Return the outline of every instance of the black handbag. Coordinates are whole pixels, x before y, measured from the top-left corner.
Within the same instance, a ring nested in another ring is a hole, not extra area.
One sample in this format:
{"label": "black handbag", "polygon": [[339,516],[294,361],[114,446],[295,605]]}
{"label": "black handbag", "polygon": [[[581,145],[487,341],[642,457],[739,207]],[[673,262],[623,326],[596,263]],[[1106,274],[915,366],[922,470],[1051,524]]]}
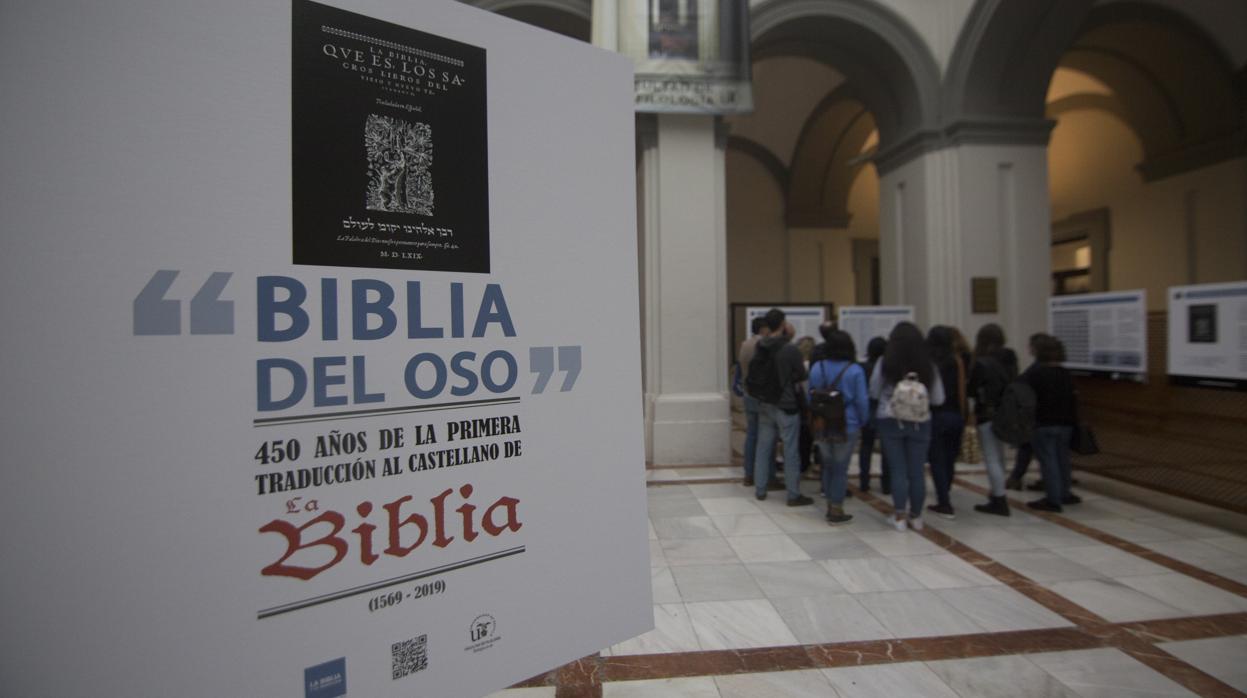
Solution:
{"label": "black handbag", "polygon": [[1085,424],[1080,423],[1074,427],[1071,436],[1070,447],[1073,452],[1080,455],[1089,456],[1100,454],[1100,448],[1094,432],[1090,426]]}

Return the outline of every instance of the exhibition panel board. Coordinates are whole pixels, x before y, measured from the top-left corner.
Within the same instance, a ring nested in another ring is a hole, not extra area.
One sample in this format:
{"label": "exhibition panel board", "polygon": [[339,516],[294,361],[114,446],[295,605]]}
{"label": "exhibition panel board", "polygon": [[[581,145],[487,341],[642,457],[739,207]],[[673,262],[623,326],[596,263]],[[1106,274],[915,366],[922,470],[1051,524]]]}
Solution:
{"label": "exhibition panel board", "polygon": [[912,306],[844,306],[839,309],[839,328],[849,333],[853,340],[860,359],[865,360],[867,356],[867,348],[870,340],[876,337],[888,338],[893,328],[901,322],[914,322],[914,310]]}
{"label": "exhibition panel board", "polygon": [[1208,387],[1247,389],[1247,281],[1174,287],[1168,288],[1168,315],[1169,319],[1167,372],[1175,382]]}
{"label": "exhibition panel board", "polygon": [[822,305],[784,305],[780,306],[748,306],[745,313],[746,337],[754,319],[765,316],[771,308],[776,307],[785,313],[786,321],[792,324],[795,330],[793,339],[797,340],[804,337],[811,337],[817,342],[822,342],[819,326],[827,320],[827,307]]}
{"label": "exhibition panel board", "polygon": [[[652,628],[643,467],[639,341],[637,299],[632,69],[628,59],[447,0],[367,0],[197,3],[136,1],[104,3],[46,2],[7,6],[0,27],[0,78],[5,128],[0,131],[0,226],[5,236],[2,356],[6,454],[0,474],[1,668],[6,696],[480,696]],[[590,315],[613,319],[609,336],[572,321]]]}
{"label": "exhibition panel board", "polygon": [[1143,289],[1103,293],[1094,293],[1059,296],[1049,298],[1049,333],[1061,340],[1065,347],[1067,359],[1064,365],[1072,369],[1113,374],[1140,379],[1147,373],[1147,316],[1146,293]]}

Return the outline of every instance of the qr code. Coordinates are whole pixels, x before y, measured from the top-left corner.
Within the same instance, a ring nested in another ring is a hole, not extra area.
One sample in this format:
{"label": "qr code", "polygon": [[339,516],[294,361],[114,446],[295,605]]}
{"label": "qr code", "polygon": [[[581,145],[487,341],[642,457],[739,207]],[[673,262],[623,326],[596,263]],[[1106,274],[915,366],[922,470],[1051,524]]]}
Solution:
{"label": "qr code", "polygon": [[392,644],[392,674],[393,680],[401,679],[409,675],[426,669],[428,664],[427,651],[427,635],[421,635],[414,638]]}

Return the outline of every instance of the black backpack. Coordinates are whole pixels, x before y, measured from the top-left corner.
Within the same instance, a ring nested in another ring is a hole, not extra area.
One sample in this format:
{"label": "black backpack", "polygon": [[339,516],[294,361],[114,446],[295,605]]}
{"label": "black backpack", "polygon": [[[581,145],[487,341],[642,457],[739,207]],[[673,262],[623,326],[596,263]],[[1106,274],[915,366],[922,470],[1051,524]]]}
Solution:
{"label": "black backpack", "polygon": [[755,352],[749,363],[748,375],[746,381],[746,391],[752,397],[766,403],[773,404],[778,404],[782,396],[783,388],[775,358],[775,352],[760,343],[756,347]]}
{"label": "black backpack", "polygon": [[977,387],[975,398],[977,404],[982,406],[985,417],[982,421],[987,422],[993,421],[1004,392],[1013,378],[1008,369],[999,361],[992,357],[983,357],[978,360],[983,369],[984,377]]}
{"label": "black backpack", "polygon": [[1035,392],[1027,382],[1019,379],[1011,382],[1004,388],[991,425],[992,433],[1002,441],[1014,447],[1031,442],[1036,424],[1037,400]]}
{"label": "black backpack", "polygon": [[821,428],[816,438],[840,442],[844,441],[847,435],[846,405],[843,393],[839,389],[840,380],[853,363],[849,362],[835,377],[827,389],[813,389],[811,393],[810,408],[813,417],[822,420]]}

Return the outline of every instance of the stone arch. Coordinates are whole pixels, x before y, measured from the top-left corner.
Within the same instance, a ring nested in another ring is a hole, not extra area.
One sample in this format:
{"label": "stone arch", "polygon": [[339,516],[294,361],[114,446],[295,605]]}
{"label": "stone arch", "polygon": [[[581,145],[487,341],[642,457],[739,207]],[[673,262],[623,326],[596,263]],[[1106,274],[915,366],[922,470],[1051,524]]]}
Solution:
{"label": "stone arch", "polygon": [[1062,55],[1074,39],[1093,0],[977,0],[971,10],[954,47],[944,81],[943,98],[944,132],[955,141],[1022,143],[1027,142],[1046,143],[1051,124],[1044,117],[1047,87]]}
{"label": "stone arch", "polygon": [[1119,2],[1095,7],[1087,16],[1078,36],[1059,63],[1093,77],[1110,87],[1125,119],[1144,145],[1144,161],[1137,167],[1148,181],[1195,169],[1247,153],[1243,116],[1247,102],[1242,89],[1236,89],[1234,68],[1218,44],[1194,22],[1174,10],[1156,4],[1141,2]]}
{"label": "stone arch", "polygon": [[893,11],[877,3],[854,0],[765,0],[752,8],[752,36],[754,60],[783,55],[803,56],[827,64],[843,74],[876,122],[881,142],[876,163],[882,172],[900,165],[937,144],[939,116],[939,70],[930,48],[909,23]]}
{"label": "stone arch", "polygon": [[773,178],[782,196],[787,197],[790,184],[790,175],[788,169],[769,149],[753,140],[737,135],[730,135],[727,140],[726,146],[728,150],[735,151],[752,158],[762,165]]}
{"label": "stone arch", "polygon": [[481,9],[497,13],[528,24],[586,42],[591,41],[592,0],[475,0],[469,3]]}
{"label": "stone arch", "polygon": [[876,127],[873,115],[851,87],[843,86],[829,93],[807,119],[794,149],[786,207],[789,224],[796,227],[827,228],[847,228],[851,219],[848,203],[849,193],[857,174],[868,163],[861,150]]}

